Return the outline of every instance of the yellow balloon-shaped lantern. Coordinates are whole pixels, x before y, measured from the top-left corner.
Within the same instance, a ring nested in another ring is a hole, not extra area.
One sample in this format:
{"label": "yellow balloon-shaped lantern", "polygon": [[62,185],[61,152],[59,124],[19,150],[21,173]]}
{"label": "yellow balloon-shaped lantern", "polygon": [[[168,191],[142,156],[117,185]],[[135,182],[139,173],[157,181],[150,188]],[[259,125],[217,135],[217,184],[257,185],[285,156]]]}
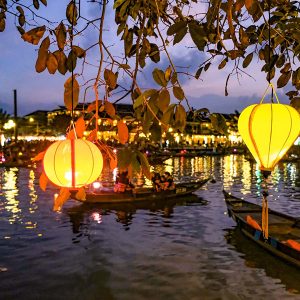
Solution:
{"label": "yellow balloon-shaped lantern", "polygon": [[[300,116],[296,109],[288,105],[277,103],[260,103],[262,104],[252,105],[243,110],[238,121],[238,129],[245,143],[262,170],[268,171],[272,171],[275,166],[293,144],[298,137],[300,132]],[[278,100],[277,95],[276,98]]]}
{"label": "yellow balloon-shaped lantern", "polygon": [[49,180],[58,186],[72,188],[79,188],[96,180],[101,173],[103,166],[103,160],[101,152],[92,142],[80,139],[59,141],[52,144],[47,150],[43,160],[44,170]]}

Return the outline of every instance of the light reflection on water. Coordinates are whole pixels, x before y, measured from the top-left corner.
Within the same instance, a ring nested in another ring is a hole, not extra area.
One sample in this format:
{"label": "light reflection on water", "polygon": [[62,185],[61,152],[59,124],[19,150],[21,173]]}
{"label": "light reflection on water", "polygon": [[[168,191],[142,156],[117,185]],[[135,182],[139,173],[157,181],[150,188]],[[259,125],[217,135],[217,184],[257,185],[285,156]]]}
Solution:
{"label": "light reflection on water", "polygon": [[[17,299],[26,295],[26,299],[232,299],[271,299],[300,298],[300,271],[270,256],[240,234],[232,220],[226,214],[226,209],[222,194],[223,188],[239,196],[261,204],[262,178],[256,165],[239,156],[232,155],[224,157],[175,158],[167,160],[164,165],[154,167],[154,171],[160,172],[169,171],[177,181],[187,181],[193,178],[212,176],[217,183],[209,183],[198,191],[196,196],[171,201],[134,205],[106,206],[82,205],[70,200],[61,213],[51,212],[54,189],[42,192],[38,186],[38,171],[27,169],[0,169],[0,299]],[[278,165],[268,180],[269,204],[271,208],[299,217],[300,209],[300,184],[299,165],[290,163]],[[105,171],[102,178],[109,183],[115,175]]]}

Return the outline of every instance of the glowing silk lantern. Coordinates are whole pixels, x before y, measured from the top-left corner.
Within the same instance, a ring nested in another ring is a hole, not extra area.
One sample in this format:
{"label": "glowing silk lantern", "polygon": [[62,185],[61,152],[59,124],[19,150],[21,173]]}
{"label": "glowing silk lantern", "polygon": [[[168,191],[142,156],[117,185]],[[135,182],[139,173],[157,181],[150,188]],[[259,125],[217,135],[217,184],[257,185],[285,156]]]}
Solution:
{"label": "glowing silk lantern", "polygon": [[103,160],[101,152],[93,143],[85,140],[78,139],[66,140],[53,143],[47,150],[43,159],[44,169],[47,177],[55,184],[62,187],[74,188],[78,188],[90,183],[91,183],[97,179],[101,173],[103,166]]}
{"label": "glowing silk lantern", "polygon": [[263,104],[252,105],[243,110],[238,121],[238,129],[245,143],[262,170],[268,171],[272,171],[275,166],[293,144],[298,137],[300,132],[300,116],[296,109],[288,105],[277,103],[261,103]]}

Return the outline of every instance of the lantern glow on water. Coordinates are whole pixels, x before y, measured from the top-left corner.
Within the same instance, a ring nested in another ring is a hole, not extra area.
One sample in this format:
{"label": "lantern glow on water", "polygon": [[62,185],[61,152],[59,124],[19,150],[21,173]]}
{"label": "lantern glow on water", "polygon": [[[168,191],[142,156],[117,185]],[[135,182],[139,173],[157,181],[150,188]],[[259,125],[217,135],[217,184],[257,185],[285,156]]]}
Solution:
{"label": "lantern glow on water", "polygon": [[300,116],[296,109],[288,105],[277,103],[261,103],[263,104],[252,105],[243,110],[239,118],[238,127],[240,133],[249,150],[259,165],[261,170],[272,171],[275,166],[278,162],[286,153],[298,137],[300,132]]}
{"label": "lantern glow on water", "polygon": [[88,141],[79,139],[73,140],[66,140],[53,143],[47,150],[43,159],[44,171],[51,182],[58,186],[72,188],[79,188],[93,182],[100,176],[103,166],[103,160],[101,152],[94,144]]}

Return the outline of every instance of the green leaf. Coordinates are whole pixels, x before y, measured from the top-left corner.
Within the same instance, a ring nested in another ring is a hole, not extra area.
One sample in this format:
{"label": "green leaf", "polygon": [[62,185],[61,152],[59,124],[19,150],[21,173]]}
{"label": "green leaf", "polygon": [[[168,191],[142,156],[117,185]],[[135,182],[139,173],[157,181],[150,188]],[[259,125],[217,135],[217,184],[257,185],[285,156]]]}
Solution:
{"label": "green leaf", "polygon": [[57,42],[58,48],[61,50],[63,50],[66,42],[66,29],[63,23],[61,22],[58,26],[55,31]]}
{"label": "green leaf", "polygon": [[188,24],[189,28],[189,31],[192,39],[195,44],[200,51],[203,51],[206,44],[207,39],[206,34],[204,30],[203,26],[193,21]]}
{"label": "green leaf", "polygon": [[67,19],[71,25],[77,25],[77,21],[78,13],[76,4],[72,1],[68,4],[66,11],[66,15]]}
{"label": "green leaf", "polygon": [[180,21],[178,22],[177,22],[173,24],[169,27],[167,31],[167,35],[169,35],[170,36],[175,34],[182,30],[187,30],[187,22],[185,21]]}
{"label": "green leaf", "polygon": [[148,99],[150,97],[157,93],[157,90],[155,89],[150,89],[143,92],[143,93],[136,98],[134,102],[133,107],[135,109],[144,104],[144,101]]}
{"label": "green leaf", "polygon": [[41,3],[45,6],[47,6],[47,0],[40,0]]}
{"label": "green leaf", "polygon": [[37,27],[32,29],[27,32],[26,32],[22,35],[22,39],[25,41],[33,44],[36,45],[38,44],[40,40],[43,36],[46,29],[45,25],[40,27]]}
{"label": "green leaf", "polygon": [[115,9],[122,5],[126,0],[116,0],[114,3],[113,9],[114,8]]}
{"label": "green leaf", "polygon": [[179,86],[173,86],[173,93],[176,98],[181,101],[182,100],[185,98],[184,92],[182,88]]}
{"label": "green leaf", "polygon": [[58,63],[56,57],[51,53],[48,54],[47,63],[47,68],[50,74],[54,74],[56,71],[58,67]]}
{"label": "green leaf", "polygon": [[228,125],[226,124],[226,120],[223,115],[218,113],[215,113],[210,115],[210,119],[212,124],[213,129],[222,134],[227,135],[228,133]]}
{"label": "green leaf", "polygon": [[130,65],[126,64],[120,64],[119,66],[124,69],[127,70],[129,70],[131,68]]}
{"label": "green leaf", "polygon": [[67,109],[71,111],[73,107],[74,110],[76,106],[77,106],[79,97],[79,92],[80,88],[75,76],[74,74],[72,81],[72,76],[67,79],[64,85],[65,90],[64,91],[64,102]]}
{"label": "green leaf", "polygon": [[173,85],[177,83],[178,79],[177,76],[177,72],[173,72],[172,76],[171,77],[171,82]]}
{"label": "green leaf", "polygon": [[291,106],[293,106],[300,114],[300,97],[294,97],[291,101]]}
{"label": "green leaf", "polygon": [[173,41],[173,45],[177,44],[178,43],[184,38],[187,33],[188,29],[189,28],[185,27],[183,29],[176,33],[176,34]]}
{"label": "green leaf", "polygon": [[175,104],[171,104],[168,108],[164,113],[161,119],[162,127],[165,132],[167,130],[169,125],[172,126],[173,124],[174,113],[174,109],[176,106]]}
{"label": "green leaf", "polygon": [[198,79],[199,79],[201,74],[203,70],[203,67],[202,67],[198,69],[195,75],[195,78]]}
{"label": "green leaf", "polygon": [[289,81],[290,77],[291,79],[292,72],[290,71],[286,73],[284,73],[278,78],[277,83],[277,88],[281,88],[285,86]]}
{"label": "green leaf", "polygon": [[254,0],[245,0],[245,5],[248,11],[250,10],[253,4]]}
{"label": "green leaf", "polygon": [[225,58],[219,65],[218,68],[219,70],[223,69],[226,65],[227,61]]}
{"label": "green leaf", "polygon": [[148,179],[151,179],[150,166],[148,161],[145,155],[142,153],[138,151],[137,154],[138,157],[140,161],[143,173]]}
{"label": "green leaf", "polygon": [[162,70],[155,68],[152,73],[153,77],[153,78],[156,82],[158,84],[163,87],[166,87],[167,85],[167,81],[166,81],[164,72]]}
{"label": "green leaf", "polygon": [[38,56],[35,67],[36,71],[36,72],[40,73],[44,71],[45,70],[47,66],[48,52],[47,50],[39,50]]}
{"label": "green leaf", "polygon": [[291,65],[292,64],[289,63],[285,64],[285,65],[280,71],[281,73],[285,73],[289,72],[291,68]]}
{"label": "green leaf", "polygon": [[127,169],[130,163],[132,155],[132,152],[130,148],[125,147],[120,149],[119,149],[117,153],[118,169],[119,167],[120,171],[123,171]]}
{"label": "green leaf", "polygon": [[71,72],[75,70],[77,61],[77,57],[73,50],[72,49],[69,53],[66,64],[68,70]]}
{"label": "green leaf", "polygon": [[279,68],[280,68],[284,65],[285,61],[285,55],[283,54],[281,54],[276,62],[276,67]]}
{"label": "green leaf", "polygon": [[276,71],[274,67],[267,73],[267,81],[270,81],[274,78],[275,74]]}
{"label": "green leaf", "polygon": [[300,66],[299,68],[294,71],[293,70],[292,79],[292,83],[295,87],[296,86],[300,85]]}
{"label": "green leaf", "polygon": [[25,14],[23,8],[20,6],[16,6],[16,8],[21,15],[24,15]]}
{"label": "green leaf", "polygon": [[153,62],[158,63],[160,60],[160,52],[158,46],[156,44],[152,44],[151,42],[150,46],[151,44],[151,53],[149,55],[150,58]]}
{"label": "green leaf", "polygon": [[[22,27],[18,26],[16,26],[20,34],[22,35],[26,32],[25,31]],[[0,20],[0,33],[1,31],[1,18]],[[4,24],[5,26],[5,23]]]}
{"label": "green leaf", "polygon": [[166,70],[165,73],[165,78],[167,82],[171,79],[172,69],[170,65]]}
{"label": "green leaf", "polygon": [[0,17],[0,32],[3,32],[5,29],[6,24],[5,19],[3,16],[1,19]]}
{"label": "green leaf", "polygon": [[19,25],[22,27],[24,26],[26,20],[24,15],[22,14],[20,14],[18,18]]}
{"label": "green leaf", "polygon": [[204,71],[206,72],[209,68],[211,65],[210,61],[209,63],[207,63],[204,67]]}
{"label": "green leaf", "polygon": [[130,53],[133,46],[133,31],[131,30],[127,32],[127,35],[125,39],[124,40],[125,55],[128,56],[129,56]]}
{"label": "green leaf", "polygon": [[112,118],[114,118],[116,113],[115,107],[114,106],[111,102],[107,101],[105,101],[104,104],[104,108],[107,114]]}
{"label": "green leaf", "polygon": [[244,53],[244,51],[240,50],[230,50],[227,52],[229,56],[232,60],[234,60],[239,57],[242,57]]}
{"label": "green leaf", "polygon": [[78,46],[73,46],[72,48],[74,52],[78,58],[82,58],[85,57],[86,53],[85,50]]}
{"label": "green leaf", "polygon": [[244,60],[243,63],[243,68],[247,68],[251,62],[253,58],[253,51],[252,53],[248,54]]}
{"label": "green leaf", "polygon": [[177,105],[175,113],[175,128],[179,129],[182,133],[183,132],[186,125],[186,112],[184,108],[180,103],[179,105]]}
{"label": "green leaf", "polygon": [[48,51],[50,44],[50,40],[48,35],[42,42],[40,46],[39,51]]}
{"label": "green leaf", "polygon": [[167,109],[170,103],[170,94],[168,90],[166,89],[162,89],[159,94],[158,108],[164,113]]}
{"label": "green leaf", "polygon": [[67,67],[67,58],[64,52],[59,50],[58,50],[54,52],[53,52],[58,62],[58,71],[63,75],[65,75],[68,70]]}
{"label": "green leaf", "polygon": [[106,82],[106,83],[109,87],[111,89],[115,89],[117,85],[117,81],[118,75],[117,73],[112,73],[114,72],[108,69],[105,69],[104,72],[104,78]]}
{"label": "green leaf", "polygon": [[129,134],[128,128],[126,124],[126,123],[123,122],[123,120],[119,120],[121,121],[118,121],[117,125],[118,133],[119,142],[122,144],[126,144],[128,142]]}
{"label": "green leaf", "polygon": [[39,7],[39,1],[37,0],[33,0],[33,4],[36,10],[37,9],[38,11]]}

